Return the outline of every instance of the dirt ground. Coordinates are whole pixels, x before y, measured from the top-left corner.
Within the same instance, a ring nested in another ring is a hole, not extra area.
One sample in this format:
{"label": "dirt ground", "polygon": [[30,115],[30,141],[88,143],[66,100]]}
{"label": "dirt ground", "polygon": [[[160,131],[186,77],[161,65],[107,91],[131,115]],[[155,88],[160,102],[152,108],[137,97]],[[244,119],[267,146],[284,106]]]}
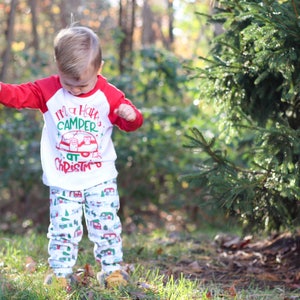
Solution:
{"label": "dirt ground", "polygon": [[[262,289],[273,289],[278,288],[287,291],[295,291],[300,293],[300,231],[292,233],[288,232],[278,233],[264,237],[257,236],[239,236],[225,233],[219,234],[209,240],[200,238],[193,239],[193,246],[190,250],[191,256],[187,256],[180,260],[173,265],[165,264],[165,269],[166,275],[175,275],[185,274],[190,278],[194,278],[203,282],[203,284],[216,283],[226,288],[246,289],[250,286]],[[171,215],[153,210],[144,214],[142,218],[147,225],[144,229],[148,231],[155,229],[158,224],[168,230],[172,237],[172,231],[176,241],[177,233],[186,231],[186,225],[179,211]],[[134,231],[132,222],[125,222],[125,230],[129,231]]]}
{"label": "dirt ground", "polygon": [[300,290],[300,236],[289,233],[284,233],[259,240],[255,240],[250,236],[242,238],[226,234],[217,235],[211,246],[210,253],[207,258],[194,262],[189,262],[190,271],[195,271],[194,276],[204,282],[215,282],[228,287],[233,286],[240,289],[245,289],[250,286],[255,286],[264,289],[284,288],[286,290]]}

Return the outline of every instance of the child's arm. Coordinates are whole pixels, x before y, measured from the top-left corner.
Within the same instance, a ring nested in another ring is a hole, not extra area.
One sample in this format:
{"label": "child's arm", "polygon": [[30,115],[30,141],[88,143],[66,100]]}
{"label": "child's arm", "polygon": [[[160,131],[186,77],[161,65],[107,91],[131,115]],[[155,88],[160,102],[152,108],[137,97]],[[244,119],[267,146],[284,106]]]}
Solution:
{"label": "child's arm", "polygon": [[0,82],[0,103],[8,107],[19,109],[25,108],[40,109],[40,100],[42,97],[40,91],[37,86],[33,83],[15,84],[7,84]]}
{"label": "child's arm", "polygon": [[0,82],[0,103],[8,107],[20,109],[26,108],[33,109],[38,109],[43,112],[47,111],[46,103],[61,87],[59,79],[57,75],[37,80],[35,82],[31,82],[20,84],[8,84]]}

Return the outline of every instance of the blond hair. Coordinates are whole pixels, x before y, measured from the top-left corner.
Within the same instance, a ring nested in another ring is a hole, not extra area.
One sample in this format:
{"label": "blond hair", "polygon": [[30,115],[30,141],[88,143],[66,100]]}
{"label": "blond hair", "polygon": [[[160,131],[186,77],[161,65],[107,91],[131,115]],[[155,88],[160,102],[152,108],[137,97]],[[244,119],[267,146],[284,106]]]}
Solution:
{"label": "blond hair", "polygon": [[86,27],[78,26],[74,26],[62,30],[58,33],[54,41],[54,50],[55,58],[58,68],[61,72],[70,76],[77,80],[79,80],[83,71],[84,71],[90,66],[94,67],[96,71],[100,68],[102,61],[102,56],[100,44],[99,39],[95,33],[90,29]]}

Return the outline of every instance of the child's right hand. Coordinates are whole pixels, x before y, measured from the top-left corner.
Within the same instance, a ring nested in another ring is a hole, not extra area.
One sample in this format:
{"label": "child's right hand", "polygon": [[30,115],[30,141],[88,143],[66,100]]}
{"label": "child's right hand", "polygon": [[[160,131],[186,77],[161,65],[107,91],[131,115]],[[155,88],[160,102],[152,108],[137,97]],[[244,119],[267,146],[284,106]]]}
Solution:
{"label": "child's right hand", "polygon": [[118,115],[120,117],[126,120],[131,122],[135,121],[136,117],[136,113],[135,111],[130,105],[122,103],[117,109],[115,109],[114,113]]}

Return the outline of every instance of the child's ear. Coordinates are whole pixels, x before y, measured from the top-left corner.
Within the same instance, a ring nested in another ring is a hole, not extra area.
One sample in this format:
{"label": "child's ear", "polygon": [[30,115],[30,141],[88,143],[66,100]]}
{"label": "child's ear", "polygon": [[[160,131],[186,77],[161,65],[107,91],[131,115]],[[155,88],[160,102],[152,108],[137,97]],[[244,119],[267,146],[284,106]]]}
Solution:
{"label": "child's ear", "polygon": [[104,62],[103,59],[99,68],[98,73],[99,75],[102,71],[103,66],[104,64]]}

